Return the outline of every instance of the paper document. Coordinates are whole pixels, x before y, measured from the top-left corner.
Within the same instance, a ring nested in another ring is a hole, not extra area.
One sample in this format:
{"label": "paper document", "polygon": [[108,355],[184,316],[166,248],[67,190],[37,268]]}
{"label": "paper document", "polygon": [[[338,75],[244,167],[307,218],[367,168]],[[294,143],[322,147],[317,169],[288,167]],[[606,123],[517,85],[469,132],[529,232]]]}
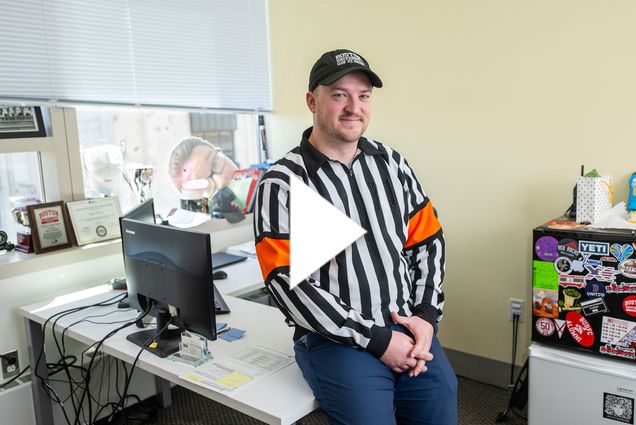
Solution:
{"label": "paper document", "polygon": [[256,257],[256,252],[255,243],[253,239],[244,243],[236,245],[231,246],[227,248],[227,251],[241,255],[246,255],[252,257]]}
{"label": "paper document", "polygon": [[183,209],[176,209],[168,218],[168,223],[172,226],[180,228],[188,228],[197,226],[211,220],[210,215],[199,212],[195,212]]}
{"label": "paper document", "polygon": [[231,393],[262,376],[272,373],[291,364],[295,361],[293,356],[260,346],[251,346],[242,348],[228,356],[217,358],[197,367],[193,370],[180,376],[180,378],[222,393]]}

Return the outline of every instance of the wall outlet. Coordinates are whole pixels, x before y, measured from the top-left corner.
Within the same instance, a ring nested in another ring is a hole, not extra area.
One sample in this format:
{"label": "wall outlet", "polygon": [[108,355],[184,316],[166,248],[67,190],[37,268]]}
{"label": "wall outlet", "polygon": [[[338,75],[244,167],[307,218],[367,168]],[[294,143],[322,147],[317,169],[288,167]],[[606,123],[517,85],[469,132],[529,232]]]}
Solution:
{"label": "wall outlet", "polygon": [[509,320],[513,320],[513,315],[519,315],[519,321],[521,324],[524,320],[524,300],[513,298],[509,298]]}
{"label": "wall outlet", "polygon": [[18,375],[20,371],[19,366],[18,351],[14,350],[1,355],[0,359],[2,380],[5,381],[9,379]]}

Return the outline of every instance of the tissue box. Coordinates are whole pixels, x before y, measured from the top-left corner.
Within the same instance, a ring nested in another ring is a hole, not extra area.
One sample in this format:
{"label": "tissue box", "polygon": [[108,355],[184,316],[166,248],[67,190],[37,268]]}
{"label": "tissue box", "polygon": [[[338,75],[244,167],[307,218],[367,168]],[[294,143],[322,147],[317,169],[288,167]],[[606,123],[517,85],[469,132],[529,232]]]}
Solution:
{"label": "tissue box", "polygon": [[598,177],[579,177],[577,183],[577,194],[576,217],[577,223],[593,223],[601,219],[605,216],[612,206],[613,194],[611,176],[602,176]]}

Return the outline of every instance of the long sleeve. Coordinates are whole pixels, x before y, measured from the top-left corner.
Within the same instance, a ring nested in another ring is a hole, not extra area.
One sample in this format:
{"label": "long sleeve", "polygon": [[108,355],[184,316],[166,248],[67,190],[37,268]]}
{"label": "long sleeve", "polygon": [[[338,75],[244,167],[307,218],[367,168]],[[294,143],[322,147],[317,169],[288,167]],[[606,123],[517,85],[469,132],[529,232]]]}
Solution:
{"label": "long sleeve", "polygon": [[373,318],[364,315],[354,309],[339,297],[324,289],[326,284],[321,285],[320,279],[329,280],[330,268],[339,262],[347,262],[346,256],[351,256],[352,247],[348,247],[311,277],[301,282],[291,290],[289,286],[290,242],[289,233],[289,178],[285,171],[273,167],[266,175],[258,189],[254,221],[256,249],[264,280],[279,308],[299,326],[319,334],[337,342],[366,350],[378,357],[382,355],[388,346],[391,336],[391,331],[375,324]]}
{"label": "long sleeve", "polygon": [[404,253],[409,260],[409,271],[412,283],[411,298],[413,305],[413,314],[418,316],[427,321],[436,327],[436,323],[441,319],[444,302],[444,294],[442,288],[445,270],[445,242],[441,226],[431,202],[422,189],[413,171],[405,159],[401,166],[404,178],[404,189],[406,194],[408,213],[408,239],[404,246]]}

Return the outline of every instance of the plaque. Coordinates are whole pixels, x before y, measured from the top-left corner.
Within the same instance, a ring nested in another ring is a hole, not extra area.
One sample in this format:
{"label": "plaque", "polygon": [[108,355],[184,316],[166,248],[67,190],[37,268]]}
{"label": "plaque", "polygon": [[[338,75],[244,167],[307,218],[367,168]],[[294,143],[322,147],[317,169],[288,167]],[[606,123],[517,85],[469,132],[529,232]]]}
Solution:
{"label": "plaque", "polygon": [[71,247],[70,231],[69,222],[63,200],[43,204],[31,205],[27,206],[27,212],[31,229],[34,250],[36,254],[44,253],[55,250]]}
{"label": "plaque", "polygon": [[119,217],[121,216],[121,211],[117,197],[104,197],[71,202],[67,202],[67,206],[70,219],[78,246],[118,238],[120,237]]}

